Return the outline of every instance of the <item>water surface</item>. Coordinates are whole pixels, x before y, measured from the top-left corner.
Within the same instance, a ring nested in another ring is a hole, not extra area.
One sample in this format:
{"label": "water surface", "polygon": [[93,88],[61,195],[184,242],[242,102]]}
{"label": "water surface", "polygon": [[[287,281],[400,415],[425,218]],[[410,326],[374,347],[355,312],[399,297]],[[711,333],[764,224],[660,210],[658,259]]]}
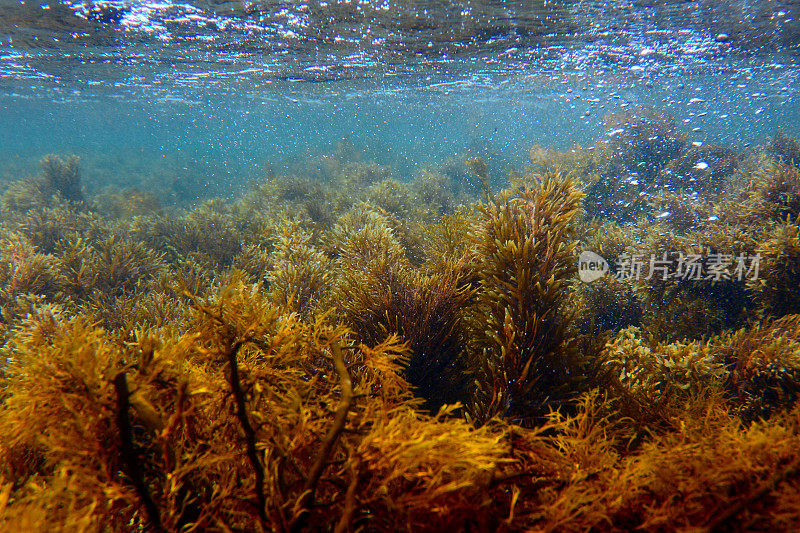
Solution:
{"label": "water surface", "polygon": [[556,1],[408,2],[144,1],[4,1],[0,2],[0,176],[5,182],[31,170],[43,153],[76,153],[82,157],[88,187],[125,181],[193,179],[209,194],[230,194],[271,168],[286,168],[287,162],[305,153],[330,151],[343,139],[379,163],[391,165],[397,179],[409,179],[421,169],[475,152],[487,156],[496,175],[524,165],[526,151],[535,143],[561,148],[593,142],[604,135],[603,116],[635,106],[652,106],[670,113],[692,141],[742,147],[762,143],[777,130],[800,135],[799,81],[800,4],[791,0],[752,2],[630,2]]}

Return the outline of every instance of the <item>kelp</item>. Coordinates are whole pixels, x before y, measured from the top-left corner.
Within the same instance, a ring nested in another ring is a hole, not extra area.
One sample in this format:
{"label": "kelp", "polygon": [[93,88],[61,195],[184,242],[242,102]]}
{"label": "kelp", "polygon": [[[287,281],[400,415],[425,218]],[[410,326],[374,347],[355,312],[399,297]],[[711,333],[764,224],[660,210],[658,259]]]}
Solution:
{"label": "kelp", "polygon": [[471,257],[472,243],[469,237],[469,231],[477,221],[477,211],[473,208],[462,207],[455,212],[441,216],[436,223],[427,225],[426,229],[424,253],[428,267],[435,270],[439,268],[450,270],[463,259]]}
{"label": "kelp", "polygon": [[449,177],[440,172],[425,170],[411,183],[411,191],[413,195],[413,202],[419,206],[421,219],[428,221],[435,221],[441,217],[453,212],[461,204],[468,203],[469,199],[462,190],[454,191],[454,186]]}
{"label": "kelp", "polygon": [[24,236],[17,233],[11,233],[0,242],[0,301],[6,302],[13,301],[16,297],[26,294],[47,294],[54,299],[60,296],[61,291],[65,289],[66,281],[59,269],[56,258],[49,254],[41,254]]}
{"label": "kelp", "polygon": [[574,296],[572,310],[574,317],[574,325],[580,334],[596,336],[606,332],[616,332],[625,327],[641,325],[642,315],[642,305],[633,288],[628,284],[610,276],[606,276],[589,284],[580,282],[574,290]]}

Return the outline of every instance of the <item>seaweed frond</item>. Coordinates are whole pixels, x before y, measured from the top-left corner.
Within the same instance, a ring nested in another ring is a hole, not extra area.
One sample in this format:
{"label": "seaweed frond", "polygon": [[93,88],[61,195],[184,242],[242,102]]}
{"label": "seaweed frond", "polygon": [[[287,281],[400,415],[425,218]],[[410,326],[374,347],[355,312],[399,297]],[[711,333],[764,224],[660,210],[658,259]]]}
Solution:
{"label": "seaweed frond", "polygon": [[581,209],[582,195],[573,180],[554,174],[532,177],[520,188],[500,193],[495,200],[483,206],[480,224],[474,234],[480,282],[474,314],[470,319],[475,341],[472,357],[476,371],[479,389],[472,409],[477,419],[485,422],[495,416],[524,419],[543,414],[549,406],[556,407],[573,393],[578,380],[578,365],[569,343],[567,332],[572,317],[567,314],[568,284],[575,271],[576,230],[575,221]]}
{"label": "seaweed frond", "polygon": [[800,329],[800,315],[789,315],[780,319],[720,335],[713,342],[714,356],[729,369],[730,375],[726,385],[736,411],[745,423],[768,418],[780,409],[790,409],[800,395]]}
{"label": "seaweed frond", "polygon": [[800,295],[797,289],[798,280],[800,280],[800,226],[788,219],[770,230],[765,240],[757,249],[760,259],[758,275],[748,281],[748,288],[763,312],[778,317],[789,314],[800,313]]}
{"label": "seaweed frond", "polygon": [[63,159],[55,155],[47,155],[40,162],[41,171],[39,175],[15,182],[5,191],[0,202],[0,207],[3,211],[23,214],[31,209],[40,208],[51,206],[60,202],[82,203],[85,199],[82,191],[79,158],[75,155]]}
{"label": "seaweed frond", "polygon": [[781,131],[777,131],[773,136],[767,145],[766,152],[783,163],[790,165],[800,166],[800,142],[796,137],[790,136]]}
{"label": "seaweed frond", "polygon": [[317,249],[312,243],[312,236],[300,228],[299,224],[286,221],[278,234],[273,258],[274,267],[267,275],[271,297],[277,306],[291,312],[296,312],[306,318],[311,317],[319,304],[326,299],[329,286],[330,261],[325,253]]}

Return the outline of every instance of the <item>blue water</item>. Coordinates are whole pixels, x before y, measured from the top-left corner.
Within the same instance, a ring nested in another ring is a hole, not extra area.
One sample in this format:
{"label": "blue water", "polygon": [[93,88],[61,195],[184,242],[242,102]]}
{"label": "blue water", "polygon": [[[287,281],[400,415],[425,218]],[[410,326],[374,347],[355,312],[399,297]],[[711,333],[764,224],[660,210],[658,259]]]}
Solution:
{"label": "blue water", "polygon": [[614,3],[615,10],[593,2],[496,2],[473,3],[413,2],[403,9],[386,2],[300,4],[198,1],[176,4],[165,2],[40,1],[31,3],[0,1],[0,186],[35,169],[44,153],[80,154],[86,187],[96,191],[107,185],[155,186],[189,178],[203,183],[198,195],[234,195],[267,171],[290,172],[293,160],[306,154],[331,152],[340,141],[351,143],[365,158],[390,166],[396,179],[410,179],[419,171],[474,152],[485,155],[497,180],[525,164],[527,152],[534,143],[560,148],[603,142],[603,115],[638,106],[652,106],[670,113],[691,141],[743,148],[760,144],[778,130],[800,136],[798,6],[791,2],[668,2],[653,8],[638,2]]}

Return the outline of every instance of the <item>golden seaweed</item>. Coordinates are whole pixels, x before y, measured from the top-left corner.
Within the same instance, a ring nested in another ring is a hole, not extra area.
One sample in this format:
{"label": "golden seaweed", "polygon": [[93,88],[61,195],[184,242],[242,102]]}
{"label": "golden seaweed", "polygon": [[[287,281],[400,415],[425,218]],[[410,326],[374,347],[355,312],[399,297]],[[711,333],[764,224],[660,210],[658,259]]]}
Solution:
{"label": "golden seaweed", "polygon": [[556,174],[531,177],[532,187],[525,183],[518,188],[502,192],[493,200],[481,207],[482,216],[474,237],[477,246],[479,285],[476,307],[470,321],[474,343],[471,358],[476,371],[478,388],[472,410],[476,418],[484,422],[496,416],[526,419],[546,412],[547,406],[558,405],[574,390],[578,365],[567,335],[570,319],[565,306],[568,295],[568,281],[575,272],[575,220],[580,210],[582,195],[573,181]]}
{"label": "golden seaweed", "polygon": [[[639,109],[607,118],[607,141],[563,151],[535,146],[529,153],[529,171],[499,193],[489,189],[490,168],[482,158],[456,158],[403,182],[344,142],[332,154],[309,153],[290,163],[287,177],[270,172],[238,199],[211,199],[184,211],[143,193],[83,190],[77,159],[47,158],[37,176],[11,184],[3,196],[0,225],[0,531],[551,531],[794,530],[800,528],[800,461],[800,307],[796,281],[800,276],[799,191],[794,139],[776,134],[765,149],[741,153],[714,146],[690,147],[666,113]],[[592,251],[611,261],[625,253],[761,256],[758,278],[718,280],[669,278],[578,280],[575,267],[579,251]]]}

